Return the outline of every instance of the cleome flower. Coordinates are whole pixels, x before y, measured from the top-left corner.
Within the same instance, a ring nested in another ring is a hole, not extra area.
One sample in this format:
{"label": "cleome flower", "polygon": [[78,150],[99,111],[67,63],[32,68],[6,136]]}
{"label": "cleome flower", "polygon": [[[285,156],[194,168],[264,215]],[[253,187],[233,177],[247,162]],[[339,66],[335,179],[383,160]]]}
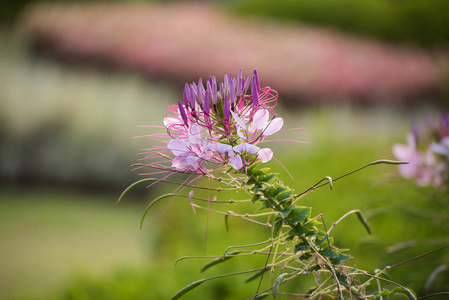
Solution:
{"label": "cleome flower", "polygon": [[236,77],[232,77],[231,73],[225,75],[223,82],[218,83],[214,75],[204,82],[200,78],[198,83],[185,84],[182,100],[178,100],[177,104],[168,107],[163,123],[167,134],[152,134],[145,136],[163,142],[165,146],[159,146],[143,151],[144,157],[140,160],[151,161],[140,165],[136,168],[149,167],[159,170],[156,172],[142,174],[146,175],[168,173],[167,177],[175,173],[184,173],[202,175],[210,174],[214,171],[220,169],[224,170],[228,169],[242,172],[247,167],[259,161],[263,163],[270,161],[273,157],[273,151],[269,148],[261,148],[257,145],[265,138],[280,131],[283,125],[283,119],[275,116],[274,109],[277,103],[277,92],[269,87],[261,88],[256,70],[245,79],[240,69]]}
{"label": "cleome flower", "polygon": [[441,187],[448,180],[449,146],[449,113],[444,113],[437,120],[428,118],[420,124],[413,125],[411,133],[408,136],[408,142],[406,145],[402,144],[397,144],[393,146],[393,153],[398,160],[408,161],[409,164],[399,166],[399,172],[405,178],[414,178],[419,186],[423,186],[432,185],[436,187]]}

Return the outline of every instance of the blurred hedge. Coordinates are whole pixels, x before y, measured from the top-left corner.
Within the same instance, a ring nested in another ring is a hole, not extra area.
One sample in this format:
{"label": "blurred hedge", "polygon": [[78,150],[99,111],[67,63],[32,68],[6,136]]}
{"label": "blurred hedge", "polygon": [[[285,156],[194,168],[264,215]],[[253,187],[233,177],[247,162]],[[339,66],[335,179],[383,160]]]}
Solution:
{"label": "blurred hedge", "polygon": [[234,1],[231,8],[236,12],[243,14],[265,16],[288,21],[295,21],[338,28],[351,33],[364,36],[369,36],[389,41],[422,45],[427,46],[440,46],[448,43],[449,37],[449,20],[447,16],[449,11],[449,0],[405,0],[401,1],[385,0],[282,0],[275,1],[267,0],[245,0],[243,1]]}

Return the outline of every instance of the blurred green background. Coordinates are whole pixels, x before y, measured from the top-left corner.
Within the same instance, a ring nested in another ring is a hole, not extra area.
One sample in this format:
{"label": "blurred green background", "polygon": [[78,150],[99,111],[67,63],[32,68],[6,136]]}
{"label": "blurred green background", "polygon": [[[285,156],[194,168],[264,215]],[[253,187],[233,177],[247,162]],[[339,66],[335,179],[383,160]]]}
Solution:
{"label": "blurred green background", "polygon": [[[44,40],[36,44],[31,33],[20,29],[29,2],[39,8],[39,1],[17,1],[1,10],[0,59],[0,299],[167,299],[183,286],[202,277],[260,267],[265,262],[256,257],[232,261],[199,275],[204,259],[182,261],[173,269],[176,258],[188,255],[221,255],[227,246],[261,241],[269,238],[270,232],[239,220],[230,220],[230,233],[225,230],[223,217],[202,212],[193,213],[186,201],[177,198],[168,208],[168,201],[158,205],[149,214],[141,231],[138,224],[146,206],[155,197],[174,188],[162,184],[146,189],[142,186],[130,192],[120,205],[114,205],[120,192],[139,177],[129,166],[136,161],[139,149],[152,147],[150,141],[132,137],[146,134],[153,129],[136,127],[140,125],[161,125],[166,107],[181,97],[184,78],[196,77],[197,70],[191,69],[157,76],[153,73],[148,76],[129,67],[102,61],[102,57],[65,57],[56,51],[46,51]],[[392,159],[391,147],[396,143],[404,143],[412,122],[428,115],[436,115],[445,108],[447,77],[441,76],[431,92],[397,101],[397,95],[372,95],[369,101],[349,95],[336,101],[332,97],[306,100],[304,95],[283,97],[281,92],[277,114],[285,119],[285,128],[305,127],[301,130],[285,133],[285,137],[306,141],[310,144],[271,144],[276,156],[287,168],[295,180],[290,179],[281,166],[273,162],[269,166],[282,174],[281,178],[298,192],[305,190],[325,176],[336,177],[379,158]],[[333,233],[337,247],[349,248],[355,259],[349,263],[368,271],[394,264],[449,243],[447,223],[449,217],[447,196],[429,188],[418,188],[411,182],[400,179],[394,166],[374,166],[335,183],[333,192],[327,189],[318,190],[304,199],[303,205],[313,206],[313,214],[322,213],[328,226],[351,209],[360,209],[368,218],[374,234],[368,235],[355,216],[351,216],[336,227]],[[432,59],[439,68],[444,69],[447,53],[449,20],[441,15],[447,10],[447,2],[438,0],[366,1],[341,0],[323,1],[247,1],[237,2],[216,1],[213,8],[242,21],[256,16],[275,26],[319,26],[371,38],[401,51],[411,45]],[[435,269],[448,264],[449,252],[444,250],[389,271],[392,280],[412,288],[422,295],[447,289],[449,275],[446,268],[426,290],[426,282]],[[246,299],[254,294],[258,282],[243,283],[245,275],[207,283],[186,295],[185,299]],[[306,292],[313,283],[310,277],[288,284],[285,291]],[[221,209],[254,212],[257,207],[232,205]],[[221,193],[219,199],[246,197],[242,195]],[[262,85],[270,85],[261,73]],[[81,48],[80,44],[70,44],[71,49]],[[166,65],[159,68],[177,68]],[[64,9],[66,1],[60,3]]]}

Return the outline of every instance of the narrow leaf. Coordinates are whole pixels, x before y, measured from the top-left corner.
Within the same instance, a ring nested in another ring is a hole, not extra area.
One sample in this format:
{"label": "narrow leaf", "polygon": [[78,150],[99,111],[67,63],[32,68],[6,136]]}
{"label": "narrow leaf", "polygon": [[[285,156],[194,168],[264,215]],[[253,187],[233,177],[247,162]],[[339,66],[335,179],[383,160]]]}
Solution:
{"label": "narrow leaf", "polygon": [[196,281],[183,288],[180,290],[174,295],[170,298],[170,300],[174,300],[178,299],[185,294],[198,286],[207,280],[208,279],[202,279],[197,281]]}
{"label": "narrow leaf", "polygon": [[121,200],[128,192],[130,190],[136,186],[142,183],[154,181],[156,181],[160,179],[152,178],[146,178],[148,179],[143,179],[135,182],[126,188],[122,193],[116,203],[117,205]]}
{"label": "narrow leaf", "polygon": [[383,159],[385,160],[378,160],[371,163],[370,164],[370,165],[385,164],[397,165],[404,164],[409,164],[409,162],[405,161],[397,161],[389,160]]}
{"label": "narrow leaf", "polygon": [[255,295],[257,296],[250,298],[253,300],[257,300],[265,298],[270,295],[267,293],[261,293],[263,294]]}
{"label": "narrow leaf", "polygon": [[278,293],[279,287],[282,281],[289,273],[284,273],[280,275],[277,278],[273,287],[273,298],[276,299]]}
{"label": "narrow leaf", "polygon": [[239,251],[234,251],[232,252],[231,252],[225,256],[217,258],[209,262],[202,268],[200,272],[203,272],[213,266],[224,262],[234,257],[235,257],[235,255],[239,254]]}
{"label": "narrow leaf", "polygon": [[327,176],[322,180],[327,179],[329,183],[329,185],[331,190],[333,190],[333,181],[331,177],[329,176]]}
{"label": "narrow leaf", "polygon": [[147,207],[141,219],[140,228],[142,228],[143,224],[143,222],[148,212],[151,208],[152,207],[161,200],[168,197],[174,197],[178,194],[170,193],[169,194],[165,194],[158,197],[153,200]]}
{"label": "narrow leaf", "polygon": [[267,271],[268,271],[268,268],[264,269],[263,269],[259,271],[248,277],[245,281],[245,283],[249,282],[261,276]]}
{"label": "narrow leaf", "polygon": [[360,221],[364,226],[369,234],[371,235],[372,232],[371,231],[369,224],[367,220],[364,216],[361,211],[357,210],[357,216]]}
{"label": "narrow leaf", "polygon": [[227,214],[226,214],[224,219],[225,221],[225,225],[226,231],[228,234],[229,230],[229,226],[228,219],[229,215]]}

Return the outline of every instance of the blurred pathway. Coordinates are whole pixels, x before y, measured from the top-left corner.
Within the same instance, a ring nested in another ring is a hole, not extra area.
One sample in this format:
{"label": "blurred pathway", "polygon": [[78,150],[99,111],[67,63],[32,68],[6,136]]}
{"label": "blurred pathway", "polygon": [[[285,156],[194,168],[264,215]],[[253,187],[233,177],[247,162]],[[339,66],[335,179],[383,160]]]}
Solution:
{"label": "blurred pathway", "polygon": [[165,5],[81,4],[72,5],[40,4],[30,9],[23,16],[20,26],[33,40],[35,44],[63,58],[90,60],[120,67],[131,68],[152,76],[167,76],[180,81],[191,81],[201,76],[218,75],[241,69],[247,74],[256,68],[261,75],[263,85],[269,85],[290,98],[308,102],[318,99],[334,100],[351,99],[366,101],[382,99],[397,101],[416,99],[423,96],[434,96],[441,92],[443,75],[442,59],[418,49],[390,46],[375,41],[351,37],[335,31],[274,23],[254,19],[250,20],[228,15],[211,6],[200,4],[178,4]]}

